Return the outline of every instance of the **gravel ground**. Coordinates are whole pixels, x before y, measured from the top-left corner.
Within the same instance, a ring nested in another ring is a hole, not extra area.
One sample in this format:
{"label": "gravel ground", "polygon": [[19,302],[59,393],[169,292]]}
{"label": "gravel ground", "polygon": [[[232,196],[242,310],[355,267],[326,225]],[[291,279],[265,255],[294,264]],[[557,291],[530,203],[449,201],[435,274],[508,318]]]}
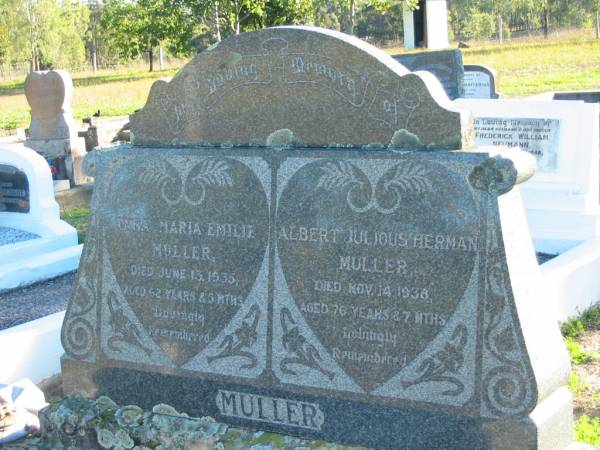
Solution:
{"label": "gravel ground", "polygon": [[75,272],[60,277],[45,281],[23,288],[18,288],[0,293],[0,330],[8,328],[33,320],[58,312],[66,309],[75,280]]}
{"label": "gravel ground", "polygon": [[33,239],[39,237],[38,235],[21,230],[7,227],[0,226],[0,246],[5,245],[12,244]]}

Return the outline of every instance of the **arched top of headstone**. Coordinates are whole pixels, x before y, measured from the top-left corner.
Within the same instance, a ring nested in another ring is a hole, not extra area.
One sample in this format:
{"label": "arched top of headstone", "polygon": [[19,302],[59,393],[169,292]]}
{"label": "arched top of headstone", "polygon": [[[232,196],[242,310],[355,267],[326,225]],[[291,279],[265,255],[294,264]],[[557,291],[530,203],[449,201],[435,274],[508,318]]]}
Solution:
{"label": "arched top of headstone", "polygon": [[434,77],[426,73],[411,73],[387,54],[360,40],[338,32],[311,27],[277,27],[241,34],[219,43],[199,54],[183,68],[170,82],[158,81],[152,86],[146,105],[132,117],[131,127],[136,145],[230,145],[335,147],[380,146],[419,148],[460,149],[471,145],[472,127],[469,114],[455,109]]}
{"label": "arched top of headstone", "polygon": [[52,70],[48,71],[31,72],[26,78],[24,89],[27,100],[31,108],[31,112],[32,116],[42,119],[50,120],[54,119],[62,112],[70,112],[70,106],[73,89],[72,79],[68,73],[62,70]]}

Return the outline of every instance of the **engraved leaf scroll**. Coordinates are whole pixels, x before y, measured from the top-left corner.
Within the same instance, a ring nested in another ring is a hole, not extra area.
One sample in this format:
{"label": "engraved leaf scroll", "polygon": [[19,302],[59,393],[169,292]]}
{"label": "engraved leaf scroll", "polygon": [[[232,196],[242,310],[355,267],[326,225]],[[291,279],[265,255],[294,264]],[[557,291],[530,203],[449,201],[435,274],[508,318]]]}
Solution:
{"label": "engraved leaf scroll", "polygon": [[[399,208],[404,194],[417,194],[433,191],[433,186],[428,171],[421,165],[413,163],[396,164],[376,180],[369,180],[363,172],[356,166],[346,161],[328,162],[321,166],[322,174],[318,180],[317,187],[332,191],[348,189],[346,199],[348,205],[354,212],[362,213],[374,210],[384,214],[392,214]],[[389,207],[384,206],[382,198],[386,196],[391,192],[394,198]]]}
{"label": "engraved leaf scroll", "polygon": [[177,205],[183,202],[191,206],[199,206],[204,201],[207,186],[232,187],[233,183],[229,167],[225,161],[214,158],[207,158],[194,165],[190,168],[172,164],[165,159],[161,158],[153,161],[142,168],[138,176],[138,181],[146,185],[158,187],[164,201],[171,206]]}

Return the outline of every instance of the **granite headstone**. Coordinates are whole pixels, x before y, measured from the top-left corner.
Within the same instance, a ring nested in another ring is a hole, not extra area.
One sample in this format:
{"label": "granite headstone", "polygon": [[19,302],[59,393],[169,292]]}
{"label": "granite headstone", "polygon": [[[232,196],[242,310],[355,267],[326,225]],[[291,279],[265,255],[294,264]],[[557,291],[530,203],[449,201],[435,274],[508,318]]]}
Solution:
{"label": "granite headstone", "polygon": [[489,99],[498,98],[499,96],[496,90],[496,85],[495,74],[488,67],[481,65],[464,65],[464,78],[463,82],[464,90],[463,98],[476,98]]}
{"label": "granite headstone", "polygon": [[0,164],[0,212],[10,212],[27,213],[29,210],[29,185],[26,174],[18,168],[10,165]]}
{"label": "granite headstone", "polygon": [[[288,144],[309,147],[386,146],[394,139],[394,146],[456,149],[472,145],[468,114],[461,114],[447,101],[434,99],[430,91],[439,89],[433,82],[411,73],[399,64],[392,64],[389,55],[364,51],[367,44],[355,38],[336,39],[333,32],[310,33],[291,28],[272,28],[259,34],[247,33],[236,39],[220,43],[201,53],[182,69],[171,82],[159,81],[153,85],[146,106],[132,117],[131,126],[134,142],[139,145],[171,144],[264,145]],[[433,121],[439,127],[430,127]]]}
{"label": "granite headstone", "polygon": [[[242,34],[195,58],[169,83],[154,85],[146,107],[131,120],[136,144],[90,153],[84,163],[96,178],[91,221],[76,287],[62,326],[64,390],[79,390],[90,396],[106,394],[120,402],[149,406],[163,402],[193,414],[207,414],[229,423],[290,434],[390,449],[471,448],[565,448],[571,443],[572,400],[565,386],[569,362],[556,324],[539,312],[538,268],[515,185],[533,173],[533,157],[514,151],[510,159],[488,152],[455,152],[437,146],[439,129],[451,135],[454,144],[469,134],[468,123],[461,129],[461,113],[447,111],[437,103],[445,97],[432,77],[408,74],[388,55],[343,34],[311,28],[287,27]],[[395,105],[426,104],[430,114],[400,131],[379,120],[379,96],[369,97],[367,110],[351,103],[329,83],[335,74],[336,87],[342,70],[365,83],[366,92],[396,94]],[[298,58],[310,62],[310,78],[289,87],[284,83]],[[216,78],[233,86],[216,101],[206,90]],[[310,104],[317,118],[336,117],[340,127],[304,116]],[[259,81],[259,60],[269,68],[271,87]],[[234,110],[240,111],[238,126],[226,126]],[[176,146],[171,144],[220,142],[226,145]],[[257,83],[233,82],[247,72]],[[364,121],[347,123],[343,110]],[[256,138],[267,147],[242,145]],[[331,143],[344,143],[346,148],[326,148]],[[384,75],[385,90],[374,82]],[[414,149],[420,141],[432,151]],[[391,141],[389,147],[364,145]],[[399,89],[410,80],[411,91]]]}
{"label": "granite headstone", "polygon": [[449,98],[454,99],[464,96],[464,89],[463,84],[464,70],[461,50],[456,49],[454,50],[445,50],[392,55],[395,59],[411,71],[427,71],[432,73],[442,84]]}

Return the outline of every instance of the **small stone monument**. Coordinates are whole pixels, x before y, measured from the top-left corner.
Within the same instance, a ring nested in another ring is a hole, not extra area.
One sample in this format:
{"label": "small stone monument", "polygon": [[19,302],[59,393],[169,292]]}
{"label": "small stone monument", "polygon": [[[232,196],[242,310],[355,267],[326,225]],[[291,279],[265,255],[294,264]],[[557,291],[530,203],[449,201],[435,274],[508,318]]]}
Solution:
{"label": "small stone monument", "polygon": [[453,100],[464,96],[464,69],[463,65],[462,54],[460,50],[455,49],[402,54],[396,54],[392,57],[412,72],[421,71],[427,71],[433,74],[441,83],[449,98]]}
{"label": "small stone monument", "polygon": [[131,119],[134,144],[89,154],[84,164],[96,178],[91,223],[74,293],[62,324],[64,390],[79,390],[90,396],[107,395],[119,402],[150,408],[159,402],[239,426],[386,449],[565,449],[572,442],[572,404],[566,382],[569,371],[568,357],[556,323],[544,311],[545,295],[516,184],[533,175],[533,157],[514,151],[508,159],[495,151],[471,148],[472,123],[468,115],[452,108],[438,81],[428,73],[412,74],[389,56],[357,39],[332,31],[302,27],[281,27],[237,35],[196,56],[171,82],[155,82],[145,107]]}
{"label": "small stone monument", "polygon": [[483,99],[495,99],[499,97],[498,93],[496,91],[496,77],[493,71],[488,67],[481,65],[464,65],[464,93],[462,97],[474,99],[478,98]]}
{"label": "small stone monument", "polygon": [[25,80],[25,94],[31,109],[31,122],[25,145],[39,153],[56,167],[58,179],[68,179],[76,185],[86,181],[81,172],[81,165],[85,150],[81,145],[77,133],[76,126],[72,117],[71,102],[73,91],[73,85],[70,75],[61,69],[30,73]]}
{"label": "small stone monument", "polygon": [[60,219],[58,205],[55,200],[50,170],[44,158],[34,151],[20,144],[0,145],[0,291],[32,283],[76,270],[81,252],[81,247],[77,243],[77,232],[73,227]]}

